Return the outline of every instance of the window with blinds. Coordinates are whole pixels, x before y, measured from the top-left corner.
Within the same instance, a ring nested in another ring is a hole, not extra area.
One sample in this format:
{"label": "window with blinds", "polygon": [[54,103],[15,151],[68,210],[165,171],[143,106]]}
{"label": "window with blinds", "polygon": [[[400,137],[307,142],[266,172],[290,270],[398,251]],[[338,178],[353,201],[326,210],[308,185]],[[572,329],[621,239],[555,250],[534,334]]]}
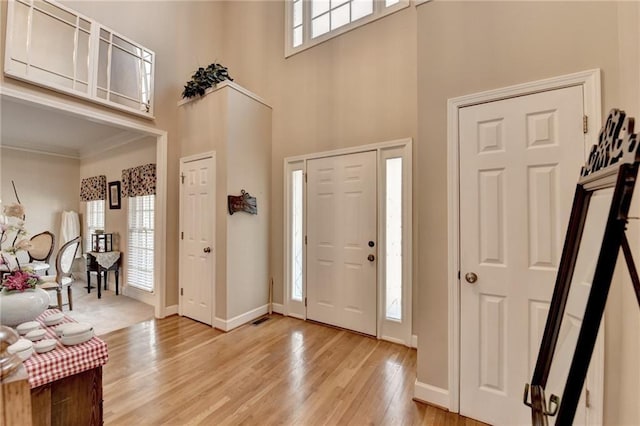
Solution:
{"label": "window with blinds", "polygon": [[105,230],[105,200],[95,200],[86,202],[86,225],[87,233],[85,236],[85,252],[91,251],[91,235],[95,233],[96,230]]}
{"label": "window with blinds", "polygon": [[147,196],[130,197],[128,201],[129,217],[128,216],[127,281],[127,285],[150,292],[154,291],[154,217],[155,195],[145,195]]}

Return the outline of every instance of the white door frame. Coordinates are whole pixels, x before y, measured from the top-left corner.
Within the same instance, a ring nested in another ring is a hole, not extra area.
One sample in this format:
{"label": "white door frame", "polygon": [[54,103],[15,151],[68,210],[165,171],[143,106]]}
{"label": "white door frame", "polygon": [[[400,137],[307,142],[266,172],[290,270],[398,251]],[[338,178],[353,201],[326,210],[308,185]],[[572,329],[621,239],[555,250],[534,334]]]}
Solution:
{"label": "white door frame", "polygon": [[[124,129],[143,133],[156,139],[156,187],[154,233],[154,265],[166,265],[166,214],[167,180],[167,145],[168,137],[166,131],[103,110],[78,103],[65,102],[52,97],[48,94],[39,94],[35,92],[18,90],[4,86],[0,86],[0,96],[47,109],[60,111],[78,118]],[[173,312],[165,306],[166,302],[166,269],[160,268],[154,275],[154,290],[150,295],[154,308],[154,314],[156,318],[163,318]]]}
{"label": "white door frame", "polygon": [[[416,347],[416,341],[412,333],[412,276],[413,272],[412,259],[412,219],[413,215],[412,196],[412,138],[384,142],[284,158],[284,190],[283,194],[284,214],[284,278],[283,307],[274,306],[274,312],[282,311],[283,315],[291,316],[306,320],[306,308],[301,315],[293,306],[301,303],[291,300],[291,288],[292,278],[290,273],[291,243],[290,227],[291,223],[290,204],[290,194],[291,190],[290,171],[301,170],[306,174],[306,162],[313,159],[371,151],[377,151],[377,179],[379,183],[385,181],[384,168],[380,165],[388,158],[403,157],[403,270],[403,308],[403,322],[386,320],[384,313],[384,271],[386,260],[384,252],[381,248],[385,247],[384,236],[385,225],[381,214],[384,210],[384,189],[381,184],[377,185],[377,209],[378,213],[377,226],[378,239],[377,288],[377,338],[409,346]],[[306,235],[306,218],[302,225]],[[304,296],[306,296],[306,280],[304,281]],[[303,245],[304,255],[306,259],[306,245]],[[306,189],[303,201],[306,207]],[[306,260],[303,268],[306,274]]]}
{"label": "white door frame", "polygon": [[[459,277],[460,261],[459,222],[460,218],[459,203],[459,110],[464,107],[573,86],[581,86],[583,90],[585,115],[590,119],[591,123],[586,134],[587,146],[596,143],[602,118],[601,109],[601,92],[600,69],[594,69],[585,71],[478,93],[448,99],[448,129],[447,133],[448,153],[448,183],[448,248],[448,367],[449,411],[459,412],[460,380],[460,281]],[[603,395],[596,395],[592,393],[595,412],[601,415]],[[604,354],[595,351],[592,358],[592,363],[604,363]]]}
{"label": "white door frame", "polygon": [[[214,272],[213,279],[214,286],[213,286],[210,304],[212,312],[210,325],[214,326],[216,315],[215,295],[216,297],[216,279],[215,275],[216,267],[216,255],[217,251],[216,240],[216,212],[214,208],[213,215],[212,240],[214,247],[212,259]],[[216,151],[210,151],[183,157],[180,158],[179,171],[181,174],[185,163],[211,158],[213,162],[214,171],[217,166],[216,161]],[[180,289],[182,281],[182,277],[183,267],[182,263],[183,239],[179,237],[178,242],[179,251],[178,254],[179,274],[178,279],[178,288]],[[179,196],[179,233],[183,229],[182,225],[183,215],[183,185],[180,185]],[[183,317],[183,297],[179,297],[178,314]],[[213,180],[212,191],[213,199],[216,200],[216,184],[217,180]],[[216,173],[214,173],[214,179],[216,179]]]}

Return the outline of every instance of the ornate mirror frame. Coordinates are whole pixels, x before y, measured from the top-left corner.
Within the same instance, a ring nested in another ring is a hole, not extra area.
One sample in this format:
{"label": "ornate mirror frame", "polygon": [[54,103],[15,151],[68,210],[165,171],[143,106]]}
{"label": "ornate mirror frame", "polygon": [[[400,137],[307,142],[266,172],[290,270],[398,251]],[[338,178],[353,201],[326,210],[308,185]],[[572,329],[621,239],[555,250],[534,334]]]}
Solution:
{"label": "ornate mirror frame", "polygon": [[[524,403],[531,408],[533,425],[548,425],[548,417],[557,415],[556,425],[572,425],[583,387],[604,311],[617,259],[621,248],[625,257],[640,306],[640,284],[625,232],[631,200],[636,182],[640,163],[640,140],[634,131],[634,118],[626,116],[624,111],[612,109],[600,133],[598,142],[592,149],[586,164],[582,169],[575,193],[568,227],[552,299],[531,384],[525,384]],[[562,396],[551,395],[548,404],[545,395],[545,390],[558,340],[591,199],[593,192],[613,187],[613,194],[582,323]],[[531,402],[527,401],[530,389]]]}

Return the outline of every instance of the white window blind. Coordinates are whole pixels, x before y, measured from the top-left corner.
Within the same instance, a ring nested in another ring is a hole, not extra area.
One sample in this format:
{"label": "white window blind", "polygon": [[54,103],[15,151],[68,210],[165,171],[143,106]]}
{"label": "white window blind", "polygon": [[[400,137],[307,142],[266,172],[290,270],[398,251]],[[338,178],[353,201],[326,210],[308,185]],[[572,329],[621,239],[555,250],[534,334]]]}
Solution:
{"label": "white window blind", "polygon": [[147,196],[130,197],[128,201],[129,209],[128,228],[127,285],[151,292],[154,290],[154,217],[155,195],[145,195]]}
{"label": "white window blind", "polygon": [[95,200],[93,201],[88,201],[86,205],[86,222],[87,234],[85,237],[85,252],[91,251],[91,235],[94,234],[96,230],[105,230],[105,200]]}

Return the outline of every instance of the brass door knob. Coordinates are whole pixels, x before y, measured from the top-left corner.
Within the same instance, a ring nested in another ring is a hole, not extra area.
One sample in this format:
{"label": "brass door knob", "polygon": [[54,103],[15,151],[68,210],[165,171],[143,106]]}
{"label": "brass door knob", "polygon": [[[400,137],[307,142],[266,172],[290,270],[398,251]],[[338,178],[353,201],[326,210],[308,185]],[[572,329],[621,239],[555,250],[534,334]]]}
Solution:
{"label": "brass door knob", "polygon": [[473,284],[477,282],[478,278],[478,277],[475,273],[471,272],[465,274],[465,279],[468,283]]}

